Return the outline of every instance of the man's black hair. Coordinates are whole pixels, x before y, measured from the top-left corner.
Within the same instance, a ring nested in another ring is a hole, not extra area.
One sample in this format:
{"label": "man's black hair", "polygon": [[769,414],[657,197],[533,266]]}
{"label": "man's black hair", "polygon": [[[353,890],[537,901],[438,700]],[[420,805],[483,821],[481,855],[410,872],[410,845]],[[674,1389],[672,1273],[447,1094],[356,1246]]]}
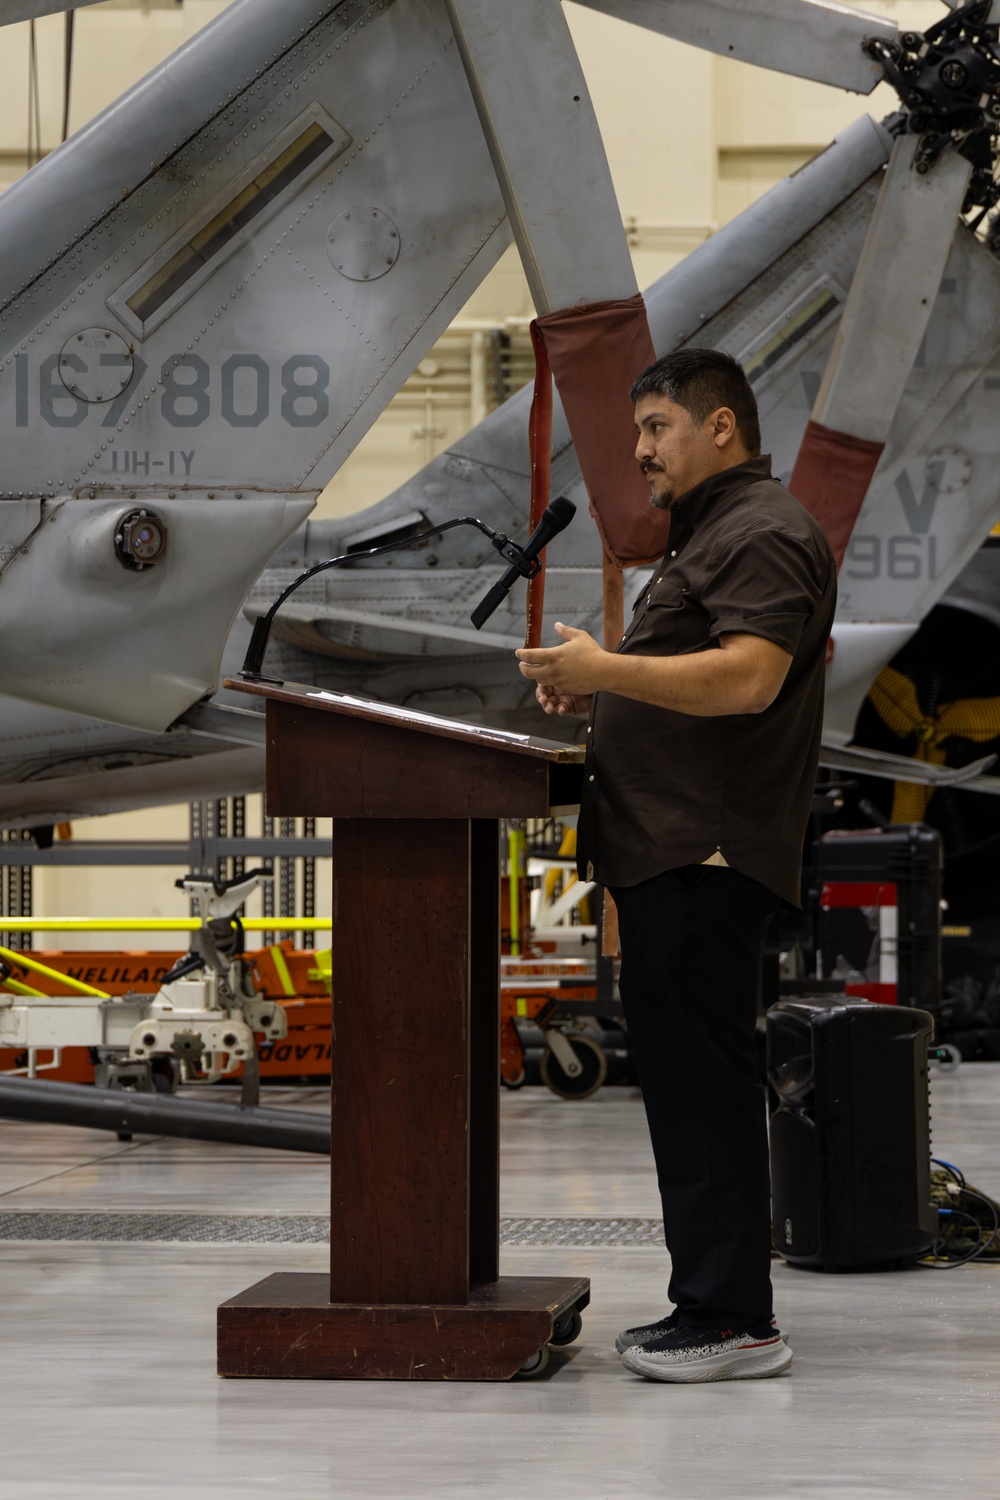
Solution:
{"label": "man's black hair", "polygon": [[645,369],[632,386],[631,399],[634,404],[644,397],[662,396],[687,410],[696,422],[701,423],[713,412],[724,406],[734,413],[738,434],[749,454],[755,458],[761,451],[761,438],[757,402],[743,368],[732,356],[717,350],[706,348],[687,348],[667,354]]}

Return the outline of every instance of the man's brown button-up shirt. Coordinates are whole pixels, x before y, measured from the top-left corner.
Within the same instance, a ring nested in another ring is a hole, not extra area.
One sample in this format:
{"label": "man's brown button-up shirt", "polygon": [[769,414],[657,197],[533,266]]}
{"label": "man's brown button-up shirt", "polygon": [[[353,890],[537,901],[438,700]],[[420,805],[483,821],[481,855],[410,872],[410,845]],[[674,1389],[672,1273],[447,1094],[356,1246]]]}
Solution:
{"label": "man's brown button-up shirt", "polygon": [[772,475],[766,455],[714,475],[673,505],[668,551],[640,594],[618,653],[650,656],[688,655],[718,648],[723,634],[754,634],[773,642],[794,658],[776,700],[760,715],[692,716],[604,692],[595,695],[589,726],[578,842],[580,874],[608,886],[630,886],[679,866],[702,863],[715,856],[799,906],[801,857],[818,762],[822,723],[826,650],[836,602],[836,567],[827,538],[818,524]]}

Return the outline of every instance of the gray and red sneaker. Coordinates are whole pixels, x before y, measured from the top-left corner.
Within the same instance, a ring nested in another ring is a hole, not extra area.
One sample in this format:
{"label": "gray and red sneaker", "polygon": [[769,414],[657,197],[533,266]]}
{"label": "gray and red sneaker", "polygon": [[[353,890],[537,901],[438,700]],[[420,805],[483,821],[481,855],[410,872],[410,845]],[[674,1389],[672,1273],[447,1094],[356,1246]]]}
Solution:
{"label": "gray and red sneaker", "polygon": [[643,1344],[625,1348],[621,1362],[631,1372],[656,1381],[675,1383],[687,1383],[764,1378],[780,1374],[791,1365],[793,1352],[783,1341],[780,1332],[766,1323],[753,1330],[705,1330],[675,1327],[660,1337]]}

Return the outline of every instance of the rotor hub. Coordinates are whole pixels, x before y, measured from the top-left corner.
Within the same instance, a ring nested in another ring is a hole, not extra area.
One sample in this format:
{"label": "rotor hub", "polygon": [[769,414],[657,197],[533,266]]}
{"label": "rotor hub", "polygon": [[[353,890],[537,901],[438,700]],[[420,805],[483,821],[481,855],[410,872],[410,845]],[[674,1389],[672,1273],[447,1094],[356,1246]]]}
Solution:
{"label": "rotor hub", "polygon": [[881,65],[886,80],[897,91],[904,110],[890,122],[897,130],[922,136],[915,158],[916,171],[927,173],[946,148],[956,149],[974,164],[963,215],[980,209],[978,222],[1000,200],[1000,192],[992,178],[999,145],[997,134],[1000,123],[1000,52],[997,26],[988,24],[992,0],[968,0],[926,32],[905,31],[894,41],[871,37],[863,44],[866,54]]}

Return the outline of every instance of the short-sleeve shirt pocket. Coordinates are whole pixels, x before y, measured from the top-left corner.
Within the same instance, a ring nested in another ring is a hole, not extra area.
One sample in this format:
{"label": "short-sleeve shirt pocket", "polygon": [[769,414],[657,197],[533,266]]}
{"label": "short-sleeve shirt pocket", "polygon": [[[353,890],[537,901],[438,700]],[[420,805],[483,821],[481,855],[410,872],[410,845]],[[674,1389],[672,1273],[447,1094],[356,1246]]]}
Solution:
{"label": "short-sleeve shirt pocket", "polygon": [[710,616],[694,597],[690,586],[675,577],[660,584],[651,586],[642,621],[638,625],[636,637],[649,635],[651,645],[655,640],[656,655],[680,655],[703,649],[710,644]]}

